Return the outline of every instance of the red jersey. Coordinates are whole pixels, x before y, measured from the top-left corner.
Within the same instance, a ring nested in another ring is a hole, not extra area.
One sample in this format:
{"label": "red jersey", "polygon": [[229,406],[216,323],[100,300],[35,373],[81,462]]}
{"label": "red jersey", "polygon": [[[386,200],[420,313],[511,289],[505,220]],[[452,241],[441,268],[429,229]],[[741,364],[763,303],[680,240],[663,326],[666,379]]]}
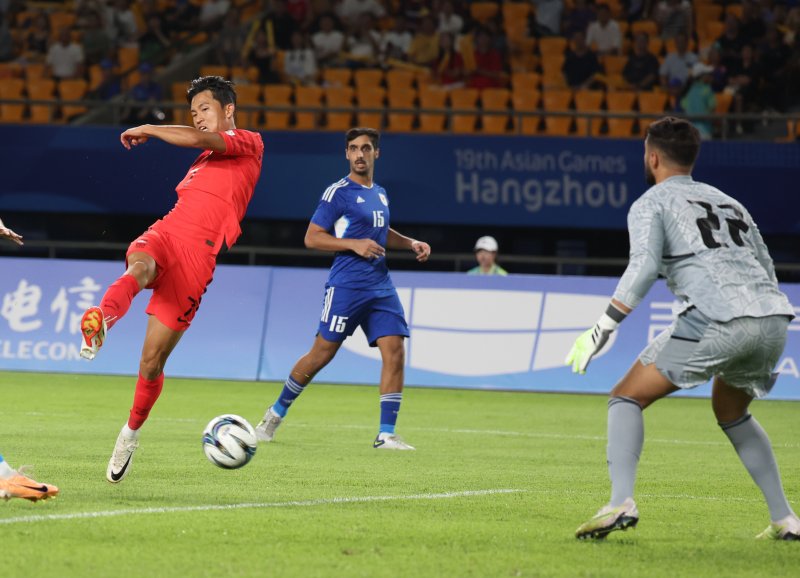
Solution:
{"label": "red jersey", "polygon": [[213,253],[217,255],[224,241],[228,248],[232,247],[241,233],[240,223],[243,218],[261,172],[264,144],[259,133],[238,129],[234,129],[219,133],[226,142],[226,152],[203,151],[191,166],[186,176],[177,186],[178,201],[171,211],[162,219],[156,222],[152,228],[165,232],[190,244],[200,243],[213,248]]}

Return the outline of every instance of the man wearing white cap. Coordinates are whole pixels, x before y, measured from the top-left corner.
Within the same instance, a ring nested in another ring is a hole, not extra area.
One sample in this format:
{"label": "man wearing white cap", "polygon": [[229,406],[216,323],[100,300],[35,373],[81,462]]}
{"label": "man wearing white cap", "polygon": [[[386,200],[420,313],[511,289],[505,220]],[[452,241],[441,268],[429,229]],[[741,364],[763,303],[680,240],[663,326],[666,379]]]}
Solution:
{"label": "man wearing white cap", "polygon": [[477,239],[474,249],[478,265],[466,272],[471,275],[495,275],[506,276],[508,272],[496,264],[496,260],[498,249],[498,243],[492,236],[484,236]]}
{"label": "man wearing white cap", "polygon": [[[690,115],[708,115],[713,113],[716,107],[716,98],[711,87],[711,81],[714,68],[702,62],[696,62],[691,69],[692,83],[680,102],[682,110]],[[692,122],[700,133],[702,139],[707,140],[712,138],[712,125],[708,119],[698,120]]]}

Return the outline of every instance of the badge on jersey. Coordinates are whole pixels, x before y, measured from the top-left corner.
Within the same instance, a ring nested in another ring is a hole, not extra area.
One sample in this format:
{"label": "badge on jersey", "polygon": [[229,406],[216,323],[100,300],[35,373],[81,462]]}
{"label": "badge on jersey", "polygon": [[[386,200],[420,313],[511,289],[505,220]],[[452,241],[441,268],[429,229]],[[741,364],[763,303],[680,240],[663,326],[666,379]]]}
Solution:
{"label": "badge on jersey", "polygon": [[379,193],[379,197],[381,201],[384,205],[388,207],[388,200],[386,197],[383,193]]}
{"label": "badge on jersey", "polygon": [[226,133],[227,135],[232,137],[235,136],[235,131],[233,130],[230,130],[226,131]]}

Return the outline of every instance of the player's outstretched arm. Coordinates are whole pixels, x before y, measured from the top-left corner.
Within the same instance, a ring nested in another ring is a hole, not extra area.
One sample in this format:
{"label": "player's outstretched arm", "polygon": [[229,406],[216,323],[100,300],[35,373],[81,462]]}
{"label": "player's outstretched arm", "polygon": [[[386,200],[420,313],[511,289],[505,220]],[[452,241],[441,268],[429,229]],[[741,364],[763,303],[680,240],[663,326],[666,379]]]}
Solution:
{"label": "player's outstretched arm", "polygon": [[172,125],[151,125],[147,124],[128,129],[121,134],[120,139],[123,146],[129,150],[133,147],[143,144],[152,137],[177,146],[207,150],[212,150],[218,152],[225,152],[227,147],[223,138],[219,133],[214,132],[202,131],[192,127]]}
{"label": "player's outstretched arm", "polygon": [[575,342],[565,360],[565,364],[571,365],[574,373],[584,374],[593,356],[600,352],[607,342],[612,332],[616,330],[619,325],[632,309],[613,298],[606,311],[592,328],[584,332]]}
{"label": "player's outstretched arm", "polygon": [[0,218],[0,238],[5,238],[10,240],[18,245],[23,245],[23,240],[22,236],[16,233],[12,230],[6,227]]}
{"label": "player's outstretched arm", "polygon": [[431,253],[431,248],[427,243],[410,238],[403,235],[393,229],[389,228],[387,239],[387,247],[393,249],[411,249],[417,256],[418,263],[427,261]]}

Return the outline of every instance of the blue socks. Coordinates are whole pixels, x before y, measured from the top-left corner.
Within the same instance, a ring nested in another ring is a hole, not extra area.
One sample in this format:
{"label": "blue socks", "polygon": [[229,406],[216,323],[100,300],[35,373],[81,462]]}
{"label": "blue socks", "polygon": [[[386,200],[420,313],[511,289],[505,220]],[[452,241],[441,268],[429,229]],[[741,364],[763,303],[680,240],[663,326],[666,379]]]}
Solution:
{"label": "blue socks", "polygon": [[302,393],[306,386],[298,383],[290,376],[286,381],[277,401],[273,404],[272,409],[275,413],[281,417],[285,417],[286,413],[298,396]]}
{"label": "blue socks", "polygon": [[11,477],[15,472],[8,464],[0,454],[0,479],[5,479]]}
{"label": "blue socks", "polygon": [[380,405],[381,411],[379,432],[393,434],[395,431],[396,423],[402,399],[402,392],[383,394],[380,397]]}

